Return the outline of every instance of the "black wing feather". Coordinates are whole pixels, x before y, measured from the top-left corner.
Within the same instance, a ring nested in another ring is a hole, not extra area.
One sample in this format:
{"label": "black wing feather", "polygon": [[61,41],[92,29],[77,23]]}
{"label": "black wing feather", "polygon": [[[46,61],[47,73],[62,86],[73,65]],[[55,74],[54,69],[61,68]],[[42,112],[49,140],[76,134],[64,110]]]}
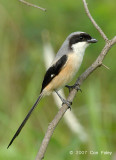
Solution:
{"label": "black wing feather", "polygon": [[67,55],[63,55],[55,64],[48,69],[44,77],[44,80],[43,80],[41,92],[42,92],[42,91],[51,81],[55,76],[59,74],[60,71],[66,62],[67,60]]}

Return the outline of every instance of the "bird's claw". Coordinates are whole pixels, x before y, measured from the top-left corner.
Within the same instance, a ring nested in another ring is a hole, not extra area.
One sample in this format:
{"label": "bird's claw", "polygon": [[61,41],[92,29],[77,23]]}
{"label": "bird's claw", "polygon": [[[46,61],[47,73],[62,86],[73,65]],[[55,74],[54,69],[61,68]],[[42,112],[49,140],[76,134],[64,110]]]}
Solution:
{"label": "bird's claw", "polygon": [[64,99],[63,98],[62,105],[65,104],[67,105],[70,110],[71,110],[71,108],[72,102],[68,101]]}
{"label": "bird's claw", "polygon": [[78,84],[75,84],[71,86],[67,85],[64,87],[67,87],[69,90],[70,93],[72,90],[72,89],[76,89],[78,92],[78,90],[82,92],[82,91]]}

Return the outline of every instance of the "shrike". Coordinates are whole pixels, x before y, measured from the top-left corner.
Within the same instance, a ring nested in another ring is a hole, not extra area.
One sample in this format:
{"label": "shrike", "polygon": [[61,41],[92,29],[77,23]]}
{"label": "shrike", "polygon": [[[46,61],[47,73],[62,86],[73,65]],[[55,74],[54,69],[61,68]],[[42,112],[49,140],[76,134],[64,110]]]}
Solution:
{"label": "shrike", "polygon": [[79,69],[82,62],[85,51],[85,50],[89,45],[91,43],[96,43],[97,41],[97,40],[93,38],[88,34],[84,32],[74,32],[69,35],[64,42],[56,55],[52,63],[46,72],[45,76],[44,77],[40,94],[38,98],[33,106],[19,127],[9,144],[7,148],[11,145],[15,138],[17,137],[24,126],[26,122],[30,116],[32,112],[35,108],[41,99],[43,97],[50,94],[51,92],[55,91],[63,103],[66,103],[70,108],[71,103],[63,99],[58,92],[59,89],[65,86],[70,87],[70,86],[65,85],[68,84],[72,79],[75,75]]}

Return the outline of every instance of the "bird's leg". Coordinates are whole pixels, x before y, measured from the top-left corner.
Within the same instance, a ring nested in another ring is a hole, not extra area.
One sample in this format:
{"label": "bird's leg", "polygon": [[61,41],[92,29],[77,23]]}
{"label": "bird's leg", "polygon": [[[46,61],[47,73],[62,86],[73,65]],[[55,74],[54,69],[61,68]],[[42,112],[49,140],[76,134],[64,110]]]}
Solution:
{"label": "bird's leg", "polygon": [[78,92],[78,90],[82,92],[82,91],[79,85],[75,83],[75,84],[71,86],[67,85],[64,86],[67,87],[69,90],[70,93],[72,90],[72,89],[76,89]]}
{"label": "bird's leg", "polygon": [[71,111],[71,108],[72,102],[68,101],[61,97],[62,96],[58,93],[59,92],[55,90],[56,93],[61,100],[62,101],[62,105],[65,104],[69,107],[67,108],[70,108]]}

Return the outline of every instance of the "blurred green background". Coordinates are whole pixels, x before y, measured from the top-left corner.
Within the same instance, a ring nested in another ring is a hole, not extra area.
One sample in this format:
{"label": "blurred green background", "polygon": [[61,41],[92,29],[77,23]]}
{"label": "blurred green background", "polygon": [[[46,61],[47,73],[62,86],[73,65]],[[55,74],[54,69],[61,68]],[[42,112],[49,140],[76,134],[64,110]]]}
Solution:
{"label": "blurred green background", "polygon": [[[50,42],[53,46],[56,53],[64,40],[71,32],[78,31],[84,31],[90,34],[98,40],[98,43],[90,46],[86,51],[83,63],[77,76],[83,72],[96,58],[99,54],[105,43],[88,18],[85,13],[82,0],[70,0],[72,1],[62,0],[57,1],[51,0],[33,0],[27,1],[46,8],[48,12],[43,12],[35,8],[29,7],[16,0],[8,1],[10,0],[0,0],[0,160],[31,160],[35,158],[40,145],[46,131],[48,125],[56,114],[58,110],[52,96],[46,97],[42,100],[37,108],[34,112],[26,125],[23,129],[21,133],[8,150],[6,149],[8,144],[16,130],[37,98],[39,94],[43,77],[46,69],[44,67],[42,34],[46,29],[49,33],[50,37]],[[83,159],[91,160],[116,160],[116,45],[109,52],[104,61],[104,64],[108,66],[111,70],[108,70],[103,67],[98,69],[85,81],[81,87],[83,92],[77,94],[72,107],[78,119],[84,128],[88,138],[87,142],[83,142],[73,133],[72,133],[63,120],[60,122],[55,131],[50,142],[44,160],[85,160]],[[116,0],[96,0],[98,1],[87,0],[91,13],[95,19],[110,39],[116,34]],[[108,151],[112,152],[112,155],[101,155],[100,151]],[[80,155],[75,153],[77,151],[88,151],[87,154]],[[89,154],[89,151],[98,151],[99,155],[93,155]],[[71,84],[73,84],[77,77],[76,76]],[[65,89],[65,94],[68,95],[67,89]]]}

